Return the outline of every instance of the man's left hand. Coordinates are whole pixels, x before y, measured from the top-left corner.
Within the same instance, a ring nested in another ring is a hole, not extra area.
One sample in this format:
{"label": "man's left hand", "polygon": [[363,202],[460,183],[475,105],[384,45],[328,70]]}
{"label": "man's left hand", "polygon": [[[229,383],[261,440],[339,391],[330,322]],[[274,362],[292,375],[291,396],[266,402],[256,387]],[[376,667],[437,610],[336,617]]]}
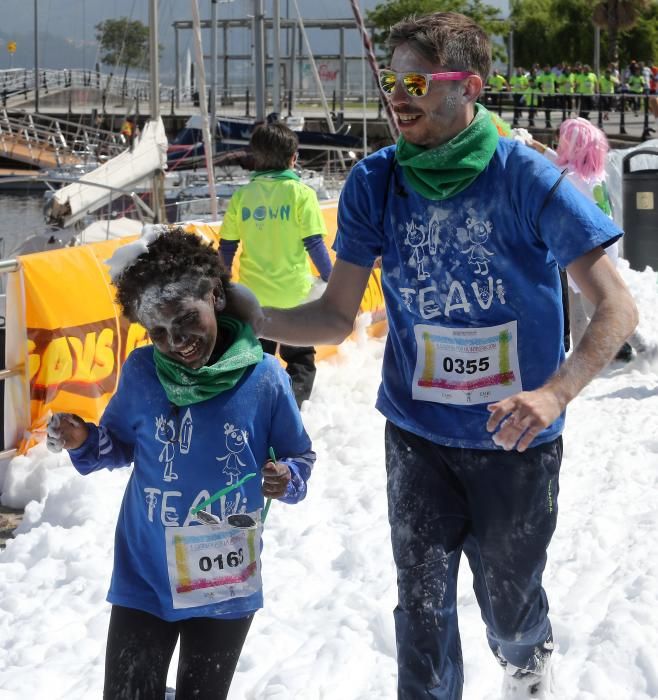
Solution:
{"label": "man's left hand", "polygon": [[558,418],[565,408],[554,391],[546,388],[541,388],[533,391],[522,392],[501,401],[491,404],[487,408],[492,413],[487,422],[487,430],[494,433],[493,442],[507,451],[516,448],[520,452],[524,451],[541,431],[550,425]]}

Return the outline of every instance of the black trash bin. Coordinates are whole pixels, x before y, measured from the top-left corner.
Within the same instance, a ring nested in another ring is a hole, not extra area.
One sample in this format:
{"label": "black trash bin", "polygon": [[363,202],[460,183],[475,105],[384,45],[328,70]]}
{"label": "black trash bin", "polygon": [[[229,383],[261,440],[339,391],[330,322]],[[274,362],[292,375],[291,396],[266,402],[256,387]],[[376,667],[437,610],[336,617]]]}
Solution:
{"label": "black trash bin", "polygon": [[623,225],[625,234],[623,240],[623,255],[629,262],[631,269],[643,271],[647,265],[658,271],[658,168],[631,171],[631,160],[640,155],[651,155],[656,157],[656,163],[658,167],[658,149],[639,149],[625,156],[622,163]]}

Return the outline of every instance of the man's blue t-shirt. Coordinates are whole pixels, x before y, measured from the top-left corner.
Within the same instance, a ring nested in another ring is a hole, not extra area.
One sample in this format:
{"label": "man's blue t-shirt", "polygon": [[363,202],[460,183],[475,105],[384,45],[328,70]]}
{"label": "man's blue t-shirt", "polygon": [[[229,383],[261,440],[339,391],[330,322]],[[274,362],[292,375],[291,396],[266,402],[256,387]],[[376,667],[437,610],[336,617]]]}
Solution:
{"label": "man's blue t-shirt", "polygon": [[[564,360],[562,303],[558,266],[563,267],[598,246],[607,245],[622,233],[604,214],[565,180],[548,196],[561,175],[553,165],[525,145],[501,138],[491,161],[475,181],[457,195],[442,201],[429,200],[412,190],[394,159],[395,147],[385,148],[360,162],[351,172],[341,194],[335,250],[339,259],[369,268],[380,255],[389,329],[377,407],[394,424],[439,444],[467,448],[496,449],[487,428],[487,405],[523,390],[533,390],[544,384]],[[533,446],[556,438],[563,429],[563,415],[534,439]]]}

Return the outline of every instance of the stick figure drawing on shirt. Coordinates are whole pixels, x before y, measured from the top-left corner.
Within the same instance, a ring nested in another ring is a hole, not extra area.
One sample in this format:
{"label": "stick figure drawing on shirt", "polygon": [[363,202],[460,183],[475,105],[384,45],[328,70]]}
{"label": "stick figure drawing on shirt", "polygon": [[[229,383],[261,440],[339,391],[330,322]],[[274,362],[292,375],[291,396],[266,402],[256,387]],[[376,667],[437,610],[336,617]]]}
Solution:
{"label": "stick figure drawing on shirt", "polygon": [[407,235],[404,242],[412,247],[412,254],[409,260],[409,264],[417,269],[417,279],[422,280],[426,279],[431,275],[425,269],[425,263],[426,259],[425,250],[426,245],[431,256],[435,255],[438,249],[440,228],[438,216],[435,213],[431,218],[428,226],[416,224],[414,221],[405,224]]}
{"label": "stick figure drawing on shirt", "polygon": [[487,241],[492,229],[492,224],[488,221],[484,222],[476,219],[468,218],[466,222],[468,239],[473,244],[462,252],[469,255],[468,264],[476,266],[475,273],[485,275],[489,273],[487,256],[493,256],[495,253],[488,251],[483,245]]}
{"label": "stick figure drawing on shirt", "polygon": [[238,455],[244,450],[248,441],[248,435],[247,431],[236,428],[233,424],[225,423],[224,428],[226,439],[226,446],[228,450],[228,454],[223,457],[217,457],[216,460],[220,462],[226,461],[222,472],[228,476],[228,486],[238,481],[241,471],[239,467],[246,465],[240,459]]}
{"label": "stick figure drawing on shirt", "polygon": [[166,483],[178,479],[178,475],[173,471],[173,461],[175,454],[175,448],[174,441],[176,434],[174,420],[167,420],[162,414],[155,419],[156,428],[155,439],[164,445],[159,457],[159,461],[164,463],[165,467],[163,478]]}

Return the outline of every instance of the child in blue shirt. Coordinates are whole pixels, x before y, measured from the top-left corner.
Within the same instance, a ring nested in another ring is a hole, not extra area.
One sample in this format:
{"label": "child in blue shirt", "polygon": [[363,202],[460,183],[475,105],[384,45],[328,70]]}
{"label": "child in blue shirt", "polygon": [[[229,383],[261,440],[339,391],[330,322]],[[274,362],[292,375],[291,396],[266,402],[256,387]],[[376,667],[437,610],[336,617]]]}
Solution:
{"label": "child in blue shirt", "polygon": [[314,458],[286,373],[273,357],[265,354],[249,326],[224,313],[229,276],[215,251],[195,236],[174,228],[121,248],[119,270],[112,271],[118,301],[129,320],[144,325],[154,345],[133,350],[123,366],[118,388],[97,426],[71,414],[55,413],[48,426],[48,447],[53,451],[68,450],[74,466],[82,474],[134,464],[121,507],[116,531],[113,575],[107,598],[112,605],[106,656],[104,699],[134,698],[160,700],[165,696],[167,671],[176,643],[180,640],[176,697],[225,698],[254,613],[263,605],[260,558],[264,497],[295,503],[304,498]]}

